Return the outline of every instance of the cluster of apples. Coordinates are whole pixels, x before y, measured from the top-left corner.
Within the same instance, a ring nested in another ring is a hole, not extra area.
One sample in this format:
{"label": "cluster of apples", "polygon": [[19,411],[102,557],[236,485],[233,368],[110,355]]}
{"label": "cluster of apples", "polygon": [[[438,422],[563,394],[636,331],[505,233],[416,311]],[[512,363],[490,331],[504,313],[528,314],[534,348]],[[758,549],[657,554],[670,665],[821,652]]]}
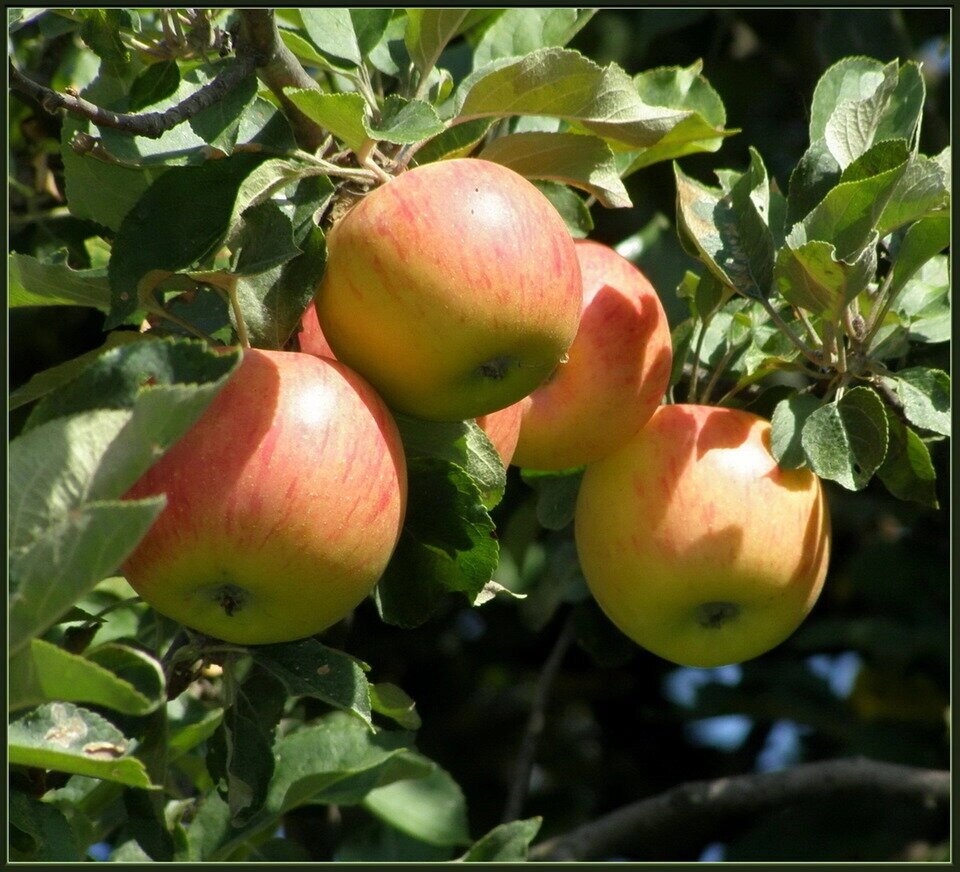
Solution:
{"label": "cluster of apples", "polygon": [[671,341],[665,314],[654,289],[636,268],[606,245],[572,238],[554,207],[534,185],[505,167],[478,159],[454,159],[407,171],[364,197],[329,232],[326,272],[298,333],[300,352],[246,351],[236,372],[199,421],[128,493],[131,498],[166,492],[168,506],[123,569],[134,588],[158,610],[210,636],[246,645],[292,640],[318,632],[343,617],[371,591],[387,565],[402,528],[407,495],[403,447],[391,411],[438,421],[477,419],[507,464],[552,471],[586,465],[576,509],[576,543],[587,584],[610,619],[637,643],[676,663],[710,667],[763,654],[791,633],[811,608],[824,581],[829,549],[829,520],[820,482],[809,470],[781,470],[770,453],[768,422],[739,410],[689,405],[662,405],[671,371]]}

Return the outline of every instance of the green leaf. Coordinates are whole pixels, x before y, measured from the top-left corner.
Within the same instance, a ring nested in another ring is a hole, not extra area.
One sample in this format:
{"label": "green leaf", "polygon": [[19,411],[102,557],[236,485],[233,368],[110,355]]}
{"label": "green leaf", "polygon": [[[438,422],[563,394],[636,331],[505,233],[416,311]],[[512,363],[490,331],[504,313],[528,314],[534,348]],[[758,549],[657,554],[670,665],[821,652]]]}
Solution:
{"label": "green leaf", "polygon": [[917,427],[949,437],[951,433],[950,404],[950,376],[942,370],[923,367],[914,367],[897,372],[893,377],[883,378],[884,383],[896,392],[904,406],[904,412],[908,420]]}
{"label": "green leaf", "polygon": [[315,639],[311,638],[289,643],[258,646],[250,651],[255,661],[266,671],[281,682],[291,696],[310,696],[357,715],[366,723],[371,724],[371,694],[362,663],[349,655],[323,645]]}
{"label": "green leaf", "polygon": [[467,156],[484,137],[492,124],[494,119],[486,118],[481,118],[472,121],[464,122],[448,128],[442,133],[430,140],[416,152],[415,163],[420,165],[443,159],[449,159]]}
{"label": "green leaf", "polygon": [[[898,80],[898,65],[895,60],[883,67],[879,80],[875,75],[864,76],[859,79],[861,97],[838,100],[830,114],[823,131],[824,140],[841,167],[846,167],[863,154],[872,146]],[[869,83],[874,83],[871,91]]]}
{"label": "green leaf", "polygon": [[875,225],[909,164],[906,158],[896,166],[871,176],[837,184],[807,215],[800,224],[796,224],[786,240],[793,248],[814,240],[828,242],[835,246],[839,259],[848,260],[858,255],[876,233]]}
{"label": "green leaf", "polygon": [[356,93],[325,93],[312,89],[296,89],[288,88],[283,91],[306,116],[340,140],[349,148],[357,152],[367,138],[367,133],[363,122],[366,104],[362,96]]}
{"label": "green leaf", "polygon": [[332,56],[350,61],[357,66],[363,62],[363,54],[360,48],[352,16],[353,11],[345,8],[301,8],[299,11],[305,28],[311,40],[321,51]]}
{"label": "green leaf", "polygon": [[34,538],[30,545],[12,554],[9,559],[10,583],[15,592],[11,595],[8,619],[10,652],[14,654],[33,638],[43,633],[78,599],[118,567],[145,534],[164,505],[163,496],[139,501],[111,502],[90,502],[72,511],[68,517],[50,526]]}
{"label": "green leaf", "polygon": [[950,340],[952,333],[951,307],[949,295],[949,279],[948,258],[943,255],[936,255],[921,267],[907,282],[897,297],[895,311],[909,323],[909,338],[918,342],[933,343]]}
{"label": "green leaf", "polygon": [[884,460],[888,439],[887,419],[882,401],[871,388],[857,387],[848,391],[837,401],[822,406],[807,417],[802,433],[802,446],[811,469],[820,477],[835,481],[850,490],[860,490],[865,486]]}
{"label": "green leaf", "polygon": [[853,263],[838,259],[833,244],[820,241],[811,241],[794,248],[788,244],[780,249],[774,268],[774,281],[781,295],[790,303],[831,320],[839,319],[845,306],[864,290],[875,275],[877,262],[875,245],[865,246]]}
{"label": "green leaf", "polygon": [[775,408],[771,420],[771,452],[781,468],[794,469],[807,465],[802,443],[802,434],[804,426],[809,416],[821,406],[821,402],[817,397],[807,394],[796,393],[780,401]]}
{"label": "green leaf", "polygon": [[[124,218],[117,235],[109,268],[112,305],[106,328],[115,327],[139,309],[141,295],[152,290],[157,274],[172,273],[189,268],[214,251],[225,237],[234,217],[245,209],[253,195],[241,196],[241,187],[265,160],[261,155],[242,154],[229,158],[207,162],[201,165],[171,168],[152,185]],[[203,198],[198,198],[197,191],[203,191]]]}
{"label": "green leaf", "polygon": [[426,76],[436,63],[447,44],[461,31],[470,10],[466,9],[434,8],[407,9],[407,22],[404,39],[410,57],[422,76]]}
{"label": "green leaf", "polygon": [[844,102],[857,102],[869,99],[885,81],[884,66],[880,61],[865,57],[846,57],[833,65],[821,76],[815,89],[810,110],[809,136],[811,143],[825,136],[827,125],[836,108]]}
{"label": "green leaf", "polygon": [[350,9],[350,16],[359,50],[362,58],[366,59],[369,54],[381,41],[391,21],[393,10],[389,8],[367,8],[361,7]]}
{"label": "green leaf", "polygon": [[916,222],[909,227],[901,243],[893,268],[893,275],[888,293],[895,298],[915,273],[922,268],[924,264],[950,244],[950,220],[947,215],[926,217]]}
{"label": "green leaf", "polygon": [[944,220],[948,219],[946,212],[950,203],[950,189],[949,172],[935,159],[920,155],[912,159],[898,183],[878,220],[877,229],[882,237],[914,221],[939,213]]}
{"label": "green leaf", "polygon": [[640,98],[650,105],[693,111],[691,115],[681,121],[664,135],[656,144],[638,152],[617,156],[625,177],[643,167],[695,153],[718,151],[724,138],[738,131],[723,129],[726,119],[725,108],[720,97],[701,74],[703,61],[697,61],[689,67],[663,67],[643,72],[633,78]]}
{"label": "green leaf", "polygon": [[437,847],[415,839],[376,819],[368,817],[348,828],[339,841],[332,858],[335,863],[362,863],[419,864],[439,863],[452,860],[453,849],[449,847]]}
{"label": "green leaf", "polygon": [[130,87],[128,112],[139,112],[172,96],[177,92],[181,82],[181,78],[179,68],[175,60],[166,60],[152,64],[139,74]]}
{"label": "green leaf", "polygon": [[102,269],[74,270],[68,266],[64,251],[62,260],[44,262],[28,254],[12,253],[8,257],[9,307],[51,305],[73,305],[94,307],[106,311],[110,305],[110,291],[106,271]]}
{"label": "green leaf", "polygon": [[576,501],[583,475],[583,469],[569,470],[557,472],[523,469],[520,474],[523,481],[534,489],[537,493],[536,512],[538,522],[545,528],[551,530],[562,530],[573,521]]}
{"label": "green leaf", "polygon": [[[23,649],[10,661],[10,677],[9,708],[16,709],[51,701],[80,702],[108,707],[125,714],[144,715],[157,708],[163,700],[164,679],[162,670],[157,662],[144,653],[130,647],[111,643],[79,656],[41,639],[32,639],[29,648]],[[134,684],[123,676],[124,671],[134,669],[142,674],[147,671],[149,684],[146,695],[136,685],[146,683],[141,679]]]}
{"label": "green leaf", "polygon": [[8,728],[8,759],[11,764],[29,766],[81,775],[141,788],[155,789],[141,761],[129,754],[131,742],[114,726],[100,715],[69,703],[53,702],[40,707],[13,721]]}
{"label": "green leaf", "polygon": [[106,61],[125,63],[129,60],[129,52],[120,37],[120,29],[125,10],[117,9],[87,9],[79,11],[83,18],[79,32],[80,36],[93,52]]}
{"label": "green leaf", "polygon": [[584,27],[597,10],[568,8],[556,8],[508,8],[487,27],[474,48],[473,67],[477,69],[494,60],[507,57],[518,57],[545,47],[564,46]]}
{"label": "green leaf", "polygon": [[9,859],[18,862],[79,862],[84,859],[71,826],[62,812],[53,804],[35,799],[18,790],[9,792],[8,807],[10,829],[9,838]]}
{"label": "green leaf", "polygon": [[889,491],[899,499],[913,501],[935,509],[939,507],[936,494],[936,474],[927,446],[915,431],[904,424],[890,409],[886,408],[890,438],[886,457],[877,474]]}
{"label": "green leaf", "polygon": [[34,401],[71,381],[103,353],[115,347],[139,341],[151,341],[153,337],[130,330],[109,332],[104,343],[98,348],[36,374],[27,382],[10,393],[8,409],[15,409]]}
{"label": "green leaf", "polygon": [[606,208],[623,208],[633,205],[617,171],[612,151],[604,141],[596,137],[569,133],[557,133],[525,132],[498,137],[485,147],[479,156],[483,159],[499,163],[530,179],[551,180],[570,185],[590,193]]}
{"label": "green leaf", "polygon": [[535,817],[524,820],[518,820],[499,825],[485,835],[474,844],[460,860],[466,862],[526,862],[530,844],[536,836],[542,823],[542,818]]}
{"label": "green leaf", "polygon": [[421,720],[416,710],[416,703],[402,689],[391,683],[383,682],[369,685],[370,702],[372,710],[394,721],[403,728],[409,730],[418,730],[421,725]]}
{"label": "green leaf", "polygon": [[364,807],[383,821],[412,837],[436,846],[455,846],[468,844],[470,840],[467,820],[466,803],[462,790],[448,773],[438,766],[424,778],[397,781],[369,792],[363,801]]}
{"label": "green leaf", "polygon": [[429,104],[420,100],[405,100],[397,95],[388,95],[380,112],[380,119],[375,122],[364,119],[363,126],[366,132],[371,138],[397,144],[415,143],[442,133],[445,127],[435,109]]}
{"label": "green leaf", "polygon": [[455,99],[456,115],[462,119],[524,115],[557,117],[573,123],[607,140],[635,147],[646,147],[654,144],[690,114],[690,110],[675,110],[647,105],[640,97],[633,82],[622,69],[612,64],[603,68],[574,50],[548,47],[521,58],[497,60],[468,76],[458,89]]}

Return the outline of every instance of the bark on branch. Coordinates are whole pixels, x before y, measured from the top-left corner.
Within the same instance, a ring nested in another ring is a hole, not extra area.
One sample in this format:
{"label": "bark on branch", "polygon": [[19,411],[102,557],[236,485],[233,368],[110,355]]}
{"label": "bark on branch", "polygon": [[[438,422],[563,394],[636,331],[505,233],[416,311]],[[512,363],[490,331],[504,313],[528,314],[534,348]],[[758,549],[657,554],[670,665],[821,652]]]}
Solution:
{"label": "bark on branch", "polygon": [[52,113],[60,109],[88,119],[100,127],[108,127],[132,134],[154,139],[219,101],[240,82],[254,72],[255,67],[253,54],[239,55],[235,62],[225,69],[215,78],[182,102],[164,111],[131,114],[114,112],[94,104],[74,94],[61,93],[39,84],[20,72],[10,60],[9,79],[11,88],[33,98],[47,111]]}
{"label": "bark on branch", "polygon": [[277,98],[294,127],[299,145],[307,151],[315,152],[323,142],[326,132],[297,108],[283,90],[287,87],[306,89],[319,89],[319,85],[304,69],[296,57],[281,39],[276,23],[274,9],[239,9],[242,35],[254,56],[259,75]]}
{"label": "bark on branch", "polygon": [[563,835],[542,842],[530,848],[530,859],[544,861],[588,860],[620,853],[662,838],[664,831],[676,832],[706,818],[717,824],[727,819],[768,811],[792,802],[848,793],[869,793],[935,805],[948,802],[950,790],[950,773],[860,758],[844,758],[800,765],[781,771],[681,784],[663,793],[626,806]]}

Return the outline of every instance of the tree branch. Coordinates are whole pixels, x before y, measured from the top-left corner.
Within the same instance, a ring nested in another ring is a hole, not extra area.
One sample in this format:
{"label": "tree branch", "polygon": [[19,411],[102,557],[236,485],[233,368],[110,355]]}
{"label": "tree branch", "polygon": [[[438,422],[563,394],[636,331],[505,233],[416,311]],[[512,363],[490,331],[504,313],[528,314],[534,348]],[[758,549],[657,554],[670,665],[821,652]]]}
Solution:
{"label": "tree branch", "polygon": [[574,638],[574,619],[572,611],[568,616],[541,671],[522,743],[515,763],[513,777],[503,815],[503,823],[513,821],[520,816],[528,791],[531,772],[539,739],[545,725],[545,709],[555,680],[564,656]]}
{"label": "tree branch", "polygon": [[74,94],[61,93],[41,85],[24,75],[9,61],[9,79],[11,88],[37,100],[43,109],[52,114],[58,109],[63,109],[72,114],[87,118],[100,127],[108,127],[132,134],[154,139],[219,101],[242,80],[253,73],[255,67],[253,55],[238,55],[236,62],[225,69],[213,80],[180,103],[162,112],[152,112],[133,114],[117,113],[94,104]]}
{"label": "tree branch", "polygon": [[326,132],[301,111],[284,92],[285,87],[319,90],[319,85],[304,69],[296,57],[281,39],[276,23],[274,9],[251,8],[239,10],[242,32],[253,53],[260,76],[280,102],[294,127],[297,140],[301,147],[310,152],[315,152],[325,140]]}
{"label": "tree branch", "polygon": [[565,834],[531,847],[530,859],[558,861],[596,859],[639,846],[663,835],[664,831],[678,832],[705,818],[718,825],[726,818],[758,814],[792,802],[848,793],[879,793],[885,797],[913,800],[931,805],[948,802],[951,773],[860,758],[842,758],[799,765],[780,771],[681,784],[663,793],[626,806]]}

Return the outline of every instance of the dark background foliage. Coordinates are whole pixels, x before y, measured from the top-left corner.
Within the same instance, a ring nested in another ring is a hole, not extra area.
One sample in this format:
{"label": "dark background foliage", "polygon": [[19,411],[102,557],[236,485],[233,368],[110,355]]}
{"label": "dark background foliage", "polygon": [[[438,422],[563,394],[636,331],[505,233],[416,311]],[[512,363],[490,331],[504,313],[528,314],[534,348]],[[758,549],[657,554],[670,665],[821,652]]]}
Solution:
{"label": "dark background foliage", "polygon": [[[861,754],[878,759],[939,768],[948,767],[949,631],[949,487],[947,442],[933,450],[941,509],[935,512],[892,499],[877,482],[856,494],[828,487],[834,526],[833,559],[825,590],[811,617],[789,641],[757,661],[718,670],[682,670],[626,643],[592,606],[565,602],[543,627],[537,627],[538,603],[493,602],[480,609],[450,607],[416,631],[382,625],[370,603],[328,634],[330,642],[377,666],[378,679],[399,684],[415,699],[423,720],[417,744],[457,779],[469,801],[471,831],[482,834],[500,821],[513,766],[542,667],[567,616],[575,609],[581,643],[569,649],[550,698],[524,816],[544,815],[543,838],[680,782],[772,769],[800,762]],[[742,129],[717,152],[683,158],[684,172],[708,182],[713,168],[746,166],[748,145],[756,146],[780,187],[806,146],[806,110],[819,74],[844,54],[866,54],[881,60],[924,59],[928,96],[920,151],[934,154],[948,144],[948,13],[945,9],[607,10],[598,13],[571,44],[600,62],[615,61],[632,73],[662,65],[687,65],[702,57],[705,74],[726,105],[728,126]],[[839,799],[775,810],[764,816],[672,832],[629,859],[859,860],[945,857],[945,822],[920,808],[900,808],[878,798]],[[29,193],[37,173],[59,174],[58,122],[14,96],[10,105],[12,139],[11,248],[35,254],[67,247],[73,267],[89,266],[82,241],[101,229],[58,210],[34,221],[35,213],[62,206],[49,194]],[[594,207],[595,237],[613,245],[661,214],[670,221],[641,262],[674,314],[674,287],[691,262],[679,249],[673,229],[675,195],[671,166],[659,163],[627,180],[635,209],[607,211]],[[100,344],[103,315],[80,307],[14,310],[10,323],[10,387]],[[315,859],[331,858],[333,825],[325,807],[306,807],[287,817],[286,832]],[[535,495],[511,469],[507,496],[495,512],[501,538],[521,538]],[[68,43],[55,37],[44,41],[34,69],[56,69]],[[359,809],[346,809],[335,830],[363,835],[371,820]],[[545,567],[540,585],[563,587],[561,560]],[[548,555],[559,553],[568,534],[540,532]],[[948,369],[946,344],[940,344],[927,364]],[[23,421],[11,416],[11,436]]]}

